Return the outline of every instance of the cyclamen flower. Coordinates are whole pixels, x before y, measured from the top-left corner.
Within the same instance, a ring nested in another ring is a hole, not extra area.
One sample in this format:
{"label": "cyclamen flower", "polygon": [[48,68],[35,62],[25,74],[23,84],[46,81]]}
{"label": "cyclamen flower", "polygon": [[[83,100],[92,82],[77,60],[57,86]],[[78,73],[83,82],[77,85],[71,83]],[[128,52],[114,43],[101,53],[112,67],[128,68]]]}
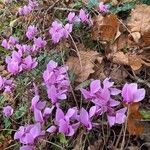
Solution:
{"label": "cyclamen flower", "polygon": [[31,13],[33,9],[32,8],[31,6],[27,5],[24,6],[20,8],[19,9],[19,15],[27,15]]}
{"label": "cyclamen flower", "polygon": [[67,23],[64,27],[64,38],[68,38],[70,33],[72,32],[72,26],[73,28],[72,24]]}
{"label": "cyclamen flower", "polygon": [[23,52],[21,53],[26,53],[30,54],[31,48],[31,46],[26,44],[20,45],[22,44],[16,44],[16,48],[19,49],[17,50]]}
{"label": "cyclamen flower", "polygon": [[14,84],[12,80],[7,80],[6,78],[2,78],[0,75],[0,90],[4,90],[4,92],[9,93],[11,93],[14,87]]}
{"label": "cyclamen flower", "polygon": [[59,42],[62,38],[68,38],[69,35],[72,31],[72,24],[67,24],[63,27],[62,23],[57,22],[59,21],[54,21],[52,24],[51,29],[50,27],[49,34],[51,35],[53,43],[55,44]]}
{"label": "cyclamen flower", "polygon": [[78,127],[79,123],[71,124],[71,120],[74,114],[75,114],[75,110],[72,108],[71,108],[67,111],[66,116],[63,111],[58,107],[56,111],[55,122],[55,126],[51,126],[51,127],[47,129],[47,132],[53,133],[54,131],[55,133],[58,128],[58,132],[61,133],[65,134],[66,136],[70,136],[74,135],[75,132]]}
{"label": "cyclamen flower", "polygon": [[5,60],[7,64],[7,68],[8,72],[9,72],[15,75],[20,72],[22,71],[22,66],[21,68],[20,64],[22,60],[22,52],[20,51],[16,52],[18,51],[13,51],[12,54],[11,58],[10,56],[7,56]]}
{"label": "cyclamen flower", "polygon": [[66,99],[67,97],[67,95],[66,95],[69,89],[70,82],[69,81],[67,74],[67,68],[63,66],[61,67],[59,67],[57,63],[51,60],[48,64],[47,67],[48,68],[44,71],[43,76],[44,81],[47,88],[48,97],[51,99],[52,104],[56,104],[60,100]]}
{"label": "cyclamen flower", "polygon": [[70,12],[67,17],[67,19],[70,24],[80,22],[80,18],[77,16],[76,16],[74,12]]}
{"label": "cyclamen flower", "polygon": [[37,27],[36,27],[33,25],[34,26],[30,25],[27,30],[26,35],[29,40],[33,39],[37,33],[38,32]]}
{"label": "cyclamen flower", "polygon": [[91,24],[91,20],[89,14],[87,14],[82,8],[79,13],[79,17],[82,23],[86,23]]}
{"label": "cyclamen flower", "polygon": [[38,2],[35,0],[29,0],[28,5],[22,6],[24,7],[19,8],[19,14],[22,15],[27,15],[32,12],[32,10],[36,8],[38,6]]}
{"label": "cyclamen flower", "polygon": [[46,120],[50,115],[52,112],[54,108],[55,107],[50,108],[46,107],[46,102],[44,101],[40,101],[40,99],[39,95],[35,95],[32,100],[31,108],[30,108],[34,113],[34,118],[36,122],[38,122],[43,123],[45,118]]}
{"label": "cyclamen flower", "polygon": [[1,46],[2,46],[7,49],[11,49],[17,42],[18,44],[18,39],[12,36],[10,36],[8,41],[5,39],[3,40]]}
{"label": "cyclamen flower", "polygon": [[30,55],[28,56],[22,60],[22,62],[21,67],[25,70],[30,70],[35,68],[38,64],[38,61],[37,63],[36,58],[32,59],[32,57]]}
{"label": "cyclamen flower", "polygon": [[102,114],[103,113],[107,111],[109,107],[113,107],[118,105],[121,103],[111,98],[111,95],[116,95],[120,93],[121,91],[115,88],[111,88],[113,84],[113,82],[109,82],[109,80],[107,77],[103,82],[103,89],[100,84],[100,80],[95,80],[91,82],[90,87],[90,91],[89,91],[85,89],[81,89],[81,91],[83,95],[85,98],[86,99],[92,101],[95,105],[99,107],[101,109],[99,110]]}
{"label": "cyclamen flower", "polygon": [[6,117],[10,117],[13,113],[14,110],[13,109],[11,106],[7,106],[3,108],[3,113]]}
{"label": "cyclamen flower", "polygon": [[126,113],[127,108],[123,108],[119,110],[118,110],[115,112],[111,114],[108,113],[107,116],[108,122],[110,126],[112,126],[116,124],[123,124],[125,121],[126,117],[125,113]]}
{"label": "cyclamen flower", "polygon": [[36,38],[34,38],[34,45],[38,48],[44,48],[47,43],[47,42],[40,37]]}
{"label": "cyclamen flower", "polygon": [[79,120],[83,125],[87,127],[88,130],[91,130],[92,129],[92,125],[91,118],[95,115],[97,110],[96,106],[94,106],[90,108],[89,113],[82,107],[80,111]]}
{"label": "cyclamen flower", "polygon": [[99,7],[99,11],[102,12],[108,12],[109,10],[109,6],[105,4],[102,2],[100,2]]}
{"label": "cyclamen flower", "polygon": [[123,101],[128,104],[135,103],[133,102],[138,102],[144,99],[145,95],[145,89],[144,88],[138,89],[138,87],[136,83],[127,84],[127,83],[123,86],[122,93]]}
{"label": "cyclamen flower", "polygon": [[64,32],[63,25],[60,23],[56,21],[55,20],[52,24],[51,28],[50,28],[49,32],[50,36],[51,34],[52,40],[54,44],[59,42],[63,36]]}
{"label": "cyclamen flower", "polygon": [[21,126],[19,127],[18,132],[17,130],[14,136],[15,141],[17,139],[21,142],[19,143],[26,144],[31,144],[31,145],[35,143],[35,140],[40,136],[41,136],[45,134],[45,131],[43,131],[40,123],[36,123],[36,124]]}

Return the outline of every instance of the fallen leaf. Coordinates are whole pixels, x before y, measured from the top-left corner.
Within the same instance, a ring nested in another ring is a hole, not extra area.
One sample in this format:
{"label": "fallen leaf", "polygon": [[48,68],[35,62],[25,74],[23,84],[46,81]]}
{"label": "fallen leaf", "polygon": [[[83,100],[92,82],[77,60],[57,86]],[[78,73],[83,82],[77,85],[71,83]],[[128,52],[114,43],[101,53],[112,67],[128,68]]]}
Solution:
{"label": "fallen leaf", "polygon": [[117,38],[116,39],[110,46],[110,50],[111,49],[113,53],[126,48],[130,48],[135,46],[135,42],[129,37],[128,33],[123,33]]}
{"label": "fallen leaf", "polygon": [[101,15],[96,16],[93,20],[93,26],[91,31],[92,37],[95,40],[105,41],[110,42],[114,40],[118,32],[119,28],[119,23],[116,15],[112,14],[109,14],[111,15],[106,15],[108,16],[104,17]]}
{"label": "fallen leaf", "polygon": [[129,19],[127,24],[130,30],[132,35],[136,42],[140,42],[139,41],[141,35],[141,38],[144,43],[144,45],[142,46],[149,45],[150,43],[150,35],[149,37],[150,29],[150,6],[142,4],[143,5],[137,5],[135,9],[132,10],[130,19]]}
{"label": "fallen leaf", "polygon": [[143,63],[144,65],[149,66],[150,66],[150,60],[145,58],[144,56],[140,55],[127,53],[125,54],[126,53],[119,51],[121,52],[117,52],[113,54],[110,54],[106,57],[114,63],[121,65],[127,65],[131,67],[133,71],[134,70],[135,71],[141,68]]}
{"label": "fallen leaf", "polygon": [[94,51],[79,51],[80,60],[79,61],[79,57],[72,57],[74,56],[69,57],[68,61],[67,59],[67,64],[69,68],[69,70],[71,70],[75,73],[76,77],[76,81],[78,82],[82,82],[86,80],[87,78],[88,80],[89,75],[95,72],[94,69],[95,64],[94,63],[96,60],[100,62],[100,59],[102,62],[103,58],[98,52]]}
{"label": "fallen leaf", "polygon": [[117,53],[108,55],[108,58],[111,58],[112,56],[112,62],[117,64],[124,65],[128,65],[129,63],[128,56],[122,52],[115,52]]}
{"label": "fallen leaf", "polygon": [[139,103],[132,103],[134,104],[129,104],[128,107],[128,114],[129,112],[127,123],[127,128],[130,135],[139,135],[143,133],[144,131],[144,126],[139,123],[138,120],[139,122],[142,118],[142,116],[139,111]]}
{"label": "fallen leaf", "polygon": [[141,57],[135,54],[131,55],[128,55],[128,58],[129,64],[133,70],[137,70],[141,68],[142,66],[142,62]]}

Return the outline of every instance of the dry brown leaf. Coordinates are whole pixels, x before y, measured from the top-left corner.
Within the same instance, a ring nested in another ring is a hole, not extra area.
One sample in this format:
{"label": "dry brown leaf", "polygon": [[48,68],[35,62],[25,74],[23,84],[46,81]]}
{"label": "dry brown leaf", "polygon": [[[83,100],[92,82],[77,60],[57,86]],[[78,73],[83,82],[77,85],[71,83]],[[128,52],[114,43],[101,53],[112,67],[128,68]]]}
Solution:
{"label": "dry brown leaf", "polygon": [[96,60],[99,61],[100,64],[100,60],[101,58],[101,62],[103,58],[100,56],[98,52],[94,51],[80,51],[79,53],[81,61],[81,62],[80,64],[79,57],[69,57],[69,59],[67,61],[67,65],[68,65],[70,70],[71,70],[75,73],[77,78],[76,79],[77,82],[82,82],[86,80],[89,76],[90,74],[94,73],[94,63]]}
{"label": "dry brown leaf", "polygon": [[92,37],[95,40],[105,41],[110,42],[114,40],[118,32],[119,28],[119,23],[116,15],[112,14],[109,14],[111,15],[106,15],[108,16],[104,17],[101,15],[99,15],[93,19],[93,27],[91,31]]}
{"label": "dry brown leaf", "polygon": [[[114,54],[113,57],[112,62],[117,64],[124,65],[128,65],[129,63],[128,56],[122,52],[118,52]],[[111,55],[111,54],[110,53],[110,55]]]}
{"label": "dry brown leaf", "polygon": [[129,66],[135,71],[141,68],[143,63],[145,65],[147,66],[150,66],[150,59],[149,61],[147,60],[146,62],[146,58],[144,59],[145,58],[140,55],[132,54],[128,53],[124,54],[123,52],[117,52],[114,54],[109,54],[107,58],[110,59],[111,59],[112,62],[120,65],[127,65]]}
{"label": "dry brown leaf", "polygon": [[129,64],[133,70],[137,70],[141,68],[142,66],[142,61],[140,56],[134,54],[132,55],[128,55]]}
{"label": "dry brown leaf", "polygon": [[144,126],[138,123],[138,120],[139,122],[142,118],[142,117],[139,111],[139,103],[135,103],[128,105],[128,107],[129,111],[128,109],[129,116],[128,114],[127,128],[130,135],[139,135],[143,133],[144,131]]}
{"label": "dry brown leaf", "polygon": [[110,45],[110,49],[114,52],[116,52],[120,50],[125,48],[129,48],[134,47],[135,44],[134,41],[132,41],[130,37],[129,38],[128,34],[124,33],[122,34],[115,40],[113,44]]}
{"label": "dry brown leaf", "polygon": [[135,9],[134,10],[133,9],[131,13],[131,17],[128,21],[128,24],[127,24],[129,28],[130,29],[134,39],[135,39],[136,42],[138,42],[140,37],[139,34],[141,35],[142,39],[142,40],[145,44],[142,46],[149,45],[150,43],[150,35],[149,37],[150,29],[150,6],[146,5],[142,4],[144,5],[137,5]]}

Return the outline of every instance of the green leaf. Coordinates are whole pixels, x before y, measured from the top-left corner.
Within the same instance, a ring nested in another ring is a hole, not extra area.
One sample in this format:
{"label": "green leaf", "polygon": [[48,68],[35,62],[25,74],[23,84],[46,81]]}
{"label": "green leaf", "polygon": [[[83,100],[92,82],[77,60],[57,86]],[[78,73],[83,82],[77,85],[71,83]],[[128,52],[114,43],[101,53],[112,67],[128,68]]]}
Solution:
{"label": "green leaf", "polygon": [[4,118],[4,123],[5,129],[10,128],[11,124],[11,122],[9,118]]}
{"label": "green leaf", "polygon": [[150,120],[150,111],[148,110],[143,109],[141,110],[140,111],[141,114],[145,120]]}
{"label": "green leaf", "polygon": [[59,137],[60,143],[65,144],[67,144],[67,142],[66,138],[64,134],[59,134]]}
{"label": "green leaf", "polygon": [[145,4],[150,5],[150,0],[140,0],[141,2],[141,3]]}
{"label": "green leaf", "polygon": [[122,12],[127,11],[128,11],[134,8],[136,3],[134,2],[127,2],[129,3],[125,3],[120,6],[116,7],[115,7],[111,5],[110,6],[110,10],[112,13],[116,13],[114,14],[124,11]]}
{"label": "green leaf", "polygon": [[88,0],[88,7],[91,8],[99,4],[98,1],[99,0]]}
{"label": "green leaf", "polygon": [[18,110],[16,110],[14,115],[15,119],[19,119],[23,117],[25,115],[27,108],[25,106],[21,106]]}

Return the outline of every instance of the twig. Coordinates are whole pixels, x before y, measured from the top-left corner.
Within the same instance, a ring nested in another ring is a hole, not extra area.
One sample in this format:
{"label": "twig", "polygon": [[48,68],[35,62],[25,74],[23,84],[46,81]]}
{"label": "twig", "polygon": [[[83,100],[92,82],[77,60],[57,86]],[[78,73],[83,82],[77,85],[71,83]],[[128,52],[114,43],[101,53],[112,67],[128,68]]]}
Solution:
{"label": "twig", "polygon": [[125,129],[123,135],[123,140],[122,141],[120,150],[124,150],[125,140],[126,133],[128,121],[129,113],[129,106],[127,109],[127,115],[125,123]]}
{"label": "twig", "polygon": [[67,11],[71,11],[78,12],[78,10],[69,8],[64,8],[58,7],[54,7],[54,10],[58,10]]}
{"label": "twig", "polygon": [[[132,70],[133,74],[132,76],[126,69],[124,69],[128,75],[129,75],[131,79],[136,80],[136,81],[145,85],[149,88],[150,88],[150,83],[146,80],[144,80],[136,76],[134,72]],[[134,76],[133,77],[133,75],[134,75]]]}
{"label": "twig", "polygon": [[62,150],[66,150],[64,148],[59,145],[56,144],[52,142],[42,139],[44,141],[57,147],[61,149]]}
{"label": "twig", "polygon": [[117,149],[119,142],[120,141],[123,130],[123,125],[122,127],[118,137],[115,145],[114,150]]}
{"label": "twig", "polygon": [[4,150],[7,150],[11,148],[16,146],[17,144],[18,146],[18,143],[14,143],[16,144],[10,145],[10,146],[5,148]]}

